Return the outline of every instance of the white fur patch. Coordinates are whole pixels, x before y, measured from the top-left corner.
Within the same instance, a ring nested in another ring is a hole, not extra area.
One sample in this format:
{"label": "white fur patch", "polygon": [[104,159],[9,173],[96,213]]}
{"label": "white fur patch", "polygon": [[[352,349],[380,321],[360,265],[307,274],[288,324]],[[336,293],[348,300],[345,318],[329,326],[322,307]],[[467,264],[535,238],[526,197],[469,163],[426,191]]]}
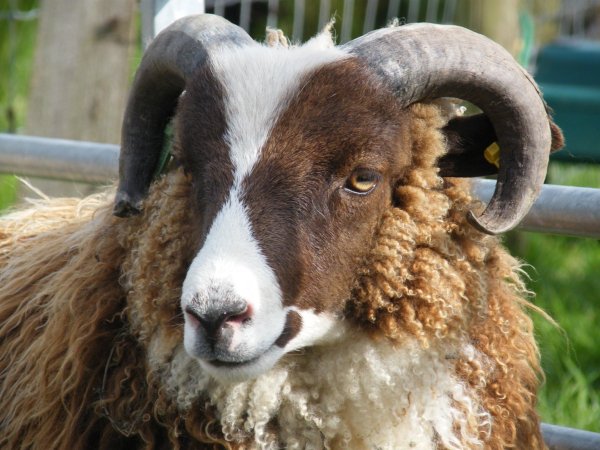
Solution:
{"label": "white fur patch", "polygon": [[227,128],[224,141],[229,145],[231,160],[235,168],[234,174],[237,186],[242,179],[250,173],[260,156],[260,152],[278,118],[301,87],[300,82],[305,76],[319,67],[342,59],[347,56],[344,52],[334,47],[329,34],[322,33],[302,46],[287,48],[280,46],[274,47],[262,46],[226,48],[211,56],[211,65],[214,75],[222,83],[225,93],[225,105]]}
{"label": "white fur patch", "polygon": [[302,326],[300,331],[288,344],[285,348],[286,352],[297,350],[308,346],[332,343],[343,338],[345,329],[341,318],[336,318],[332,313],[322,313],[318,314],[311,310],[301,310],[294,307],[290,307],[285,310],[298,312],[302,320]]}
{"label": "white fur patch", "polygon": [[[196,293],[214,290],[225,287],[248,303],[254,312],[251,329],[242,330],[241,344],[250,349],[262,352],[266,351],[282,332],[285,321],[285,314],[281,305],[281,292],[275,274],[269,266],[256,241],[252,235],[248,217],[244,207],[236,196],[228,200],[216,217],[202,248],[190,266],[183,285],[182,304],[183,311]],[[184,340],[187,349],[192,353],[195,339],[195,330],[186,322]],[[215,302],[219,299],[206,299]]]}

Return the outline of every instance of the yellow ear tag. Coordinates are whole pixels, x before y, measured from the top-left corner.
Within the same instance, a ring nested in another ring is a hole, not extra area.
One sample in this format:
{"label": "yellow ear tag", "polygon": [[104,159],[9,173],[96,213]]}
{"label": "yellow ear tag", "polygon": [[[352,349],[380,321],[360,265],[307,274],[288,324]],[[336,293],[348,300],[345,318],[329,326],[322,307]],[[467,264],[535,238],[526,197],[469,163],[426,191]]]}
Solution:
{"label": "yellow ear tag", "polygon": [[484,152],[484,156],[487,161],[492,164],[499,168],[500,150],[498,144],[495,142],[488,147],[487,147],[485,151]]}

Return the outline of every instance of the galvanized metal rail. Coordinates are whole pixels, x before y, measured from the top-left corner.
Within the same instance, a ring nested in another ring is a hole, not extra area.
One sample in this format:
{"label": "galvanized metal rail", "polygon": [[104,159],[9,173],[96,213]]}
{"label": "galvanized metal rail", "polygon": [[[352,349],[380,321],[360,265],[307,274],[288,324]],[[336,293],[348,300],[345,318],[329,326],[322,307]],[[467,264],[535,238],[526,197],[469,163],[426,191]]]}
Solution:
{"label": "galvanized metal rail", "polygon": [[[118,164],[119,146],[114,145],[56,139],[0,134],[0,172],[89,183],[108,183],[118,180]],[[600,239],[600,189],[596,189],[549,185],[545,185],[538,199],[518,228],[525,231]],[[475,180],[475,193],[484,203],[490,200],[495,187],[494,180]]]}
{"label": "galvanized metal rail", "polygon": [[118,162],[120,147],[115,145],[58,139],[22,136],[0,133],[0,172],[21,175],[90,183],[107,183],[118,180]]}
{"label": "galvanized metal rail", "polygon": [[543,437],[546,444],[550,450],[600,450],[600,433],[597,433],[581,430],[543,423],[541,427]]}
{"label": "galvanized metal rail", "polygon": [[[524,231],[600,239],[600,189],[585,188],[553,185],[544,185],[538,198],[527,215],[517,228]],[[474,181],[476,195],[486,204],[492,196],[496,183],[492,180],[478,179]]]}

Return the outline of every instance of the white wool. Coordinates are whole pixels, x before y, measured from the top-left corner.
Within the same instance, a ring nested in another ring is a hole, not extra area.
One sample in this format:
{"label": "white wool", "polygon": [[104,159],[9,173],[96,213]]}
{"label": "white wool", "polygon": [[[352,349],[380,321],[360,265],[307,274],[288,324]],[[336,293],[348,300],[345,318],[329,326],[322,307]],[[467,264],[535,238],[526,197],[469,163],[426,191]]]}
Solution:
{"label": "white wool", "polygon": [[[374,450],[403,449],[436,450],[439,440],[446,449],[480,448],[482,444],[469,428],[467,422],[475,418],[480,427],[490,427],[490,415],[468,395],[469,389],[453,375],[453,359],[459,353],[466,359],[479,358],[472,346],[465,345],[462,350],[438,348],[425,349],[412,338],[395,345],[385,340],[373,340],[360,332],[336,344],[306,349],[301,353],[288,354],[272,369],[255,380],[231,384],[221,384],[203,374],[199,364],[180,347],[177,351],[165,380],[169,389],[183,410],[190,408],[192,400],[203,394],[208,396],[217,409],[226,439],[235,442],[254,440],[256,449],[331,449]],[[267,426],[274,418],[278,423],[276,430]]]}
{"label": "white wool", "polygon": [[183,410],[188,410],[192,407],[192,403],[204,393],[213,382],[208,374],[199,368],[198,361],[188,355],[183,346],[181,344],[176,350],[170,364],[165,362],[161,364],[155,359],[150,359],[150,363],[158,373],[169,374],[164,377],[164,384],[168,393],[177,399],[178,406]]}

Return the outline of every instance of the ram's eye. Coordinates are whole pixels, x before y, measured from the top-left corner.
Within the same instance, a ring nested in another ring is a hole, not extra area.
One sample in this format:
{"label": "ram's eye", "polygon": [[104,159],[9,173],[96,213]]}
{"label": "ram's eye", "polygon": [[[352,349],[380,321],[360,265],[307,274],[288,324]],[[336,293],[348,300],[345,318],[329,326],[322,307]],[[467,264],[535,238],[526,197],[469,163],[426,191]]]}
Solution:
{"label": "ram's eye", "polygon": [[370,170],[365,169],[361,169],[354,172],[349,177],[346,182],[345,188],[350,191],[361,194],[366,194],[372,191],[376,185],[378,178],[377,173]]}

